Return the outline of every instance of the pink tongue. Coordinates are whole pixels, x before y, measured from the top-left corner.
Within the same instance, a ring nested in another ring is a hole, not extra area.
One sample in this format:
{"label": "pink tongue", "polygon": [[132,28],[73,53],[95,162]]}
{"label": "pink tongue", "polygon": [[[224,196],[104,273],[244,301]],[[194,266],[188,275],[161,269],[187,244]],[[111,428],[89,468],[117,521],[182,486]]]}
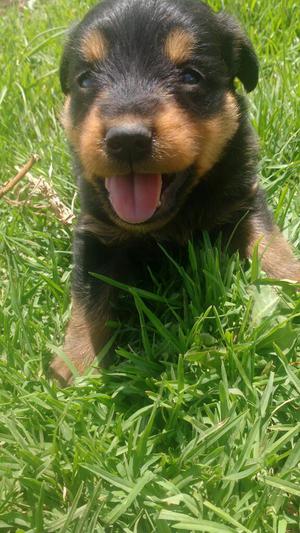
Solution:
{"label": "pink tongue", "polygon": [[162,178],[160,174],[134,174],[130,175],[124,175],[114,176],[106,180],[106,187],[109,193],[109,199],[115,211],[120,218],[125,221],[134,224],[142,223],[150,219],[158,206],[160,198],[162,185]]}

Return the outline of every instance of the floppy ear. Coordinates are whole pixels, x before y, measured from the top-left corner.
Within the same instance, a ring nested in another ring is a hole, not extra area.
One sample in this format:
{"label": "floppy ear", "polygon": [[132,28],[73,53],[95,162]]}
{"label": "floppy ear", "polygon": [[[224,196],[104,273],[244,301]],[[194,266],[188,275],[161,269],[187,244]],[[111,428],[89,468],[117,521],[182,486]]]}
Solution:
{"label": "floppy ear", "polygon": [[67,37],[64,48],[60,64],[59,74],[61,87],[63,92],[67,95],[70,90],[70,68],[72,60],[72,41],[74,38],[75,32],[77,28],[78,24],[74,24],[67,32]]}
{"label": "floppy ear", "polygon": [[242,82],[247,92],[251,91],[256,87],[258,80],[259,66],[257,57],[251,42],[240,26],[234,18],[224,13],[219,13],[217,14],[221,35],[221,40],[223,49],[224,59],[232,76],[232,80],[236,77]]}

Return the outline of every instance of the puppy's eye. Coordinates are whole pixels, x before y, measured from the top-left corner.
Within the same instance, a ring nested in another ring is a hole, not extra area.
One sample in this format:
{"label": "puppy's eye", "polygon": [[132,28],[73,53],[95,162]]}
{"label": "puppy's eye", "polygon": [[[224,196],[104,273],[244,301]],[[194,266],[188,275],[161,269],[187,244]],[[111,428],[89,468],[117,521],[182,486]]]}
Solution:
{"label": "puppy's eye", "polygon": [[204,78],[202,74],[196,70],[191,68],[185,68],[181,73],[181,82],[187,85],[196,85],[200,83],[204,80]]}
{"label": "puppy's eye", "polygon": [[88,89],[92,87],[94,82],[94,79],[91,72],[89,71],[87,71],[78,76],[77,81],[80,88],[84,89]]}

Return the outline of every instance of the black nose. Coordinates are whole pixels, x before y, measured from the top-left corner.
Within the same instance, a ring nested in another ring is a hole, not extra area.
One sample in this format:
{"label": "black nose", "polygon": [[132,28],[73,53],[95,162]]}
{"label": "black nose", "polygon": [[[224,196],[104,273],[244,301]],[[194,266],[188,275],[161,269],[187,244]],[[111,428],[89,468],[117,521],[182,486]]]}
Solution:
{"label": "black nose", "polygon": [[146,158],[151,154],[152,142],[152,134],[150,129],[143,125],[139,124],[130,124],[126,125],[118,126],[109,129],[105,138],[107,151],[108,155],[112,158],[125,162],[135,162]]}

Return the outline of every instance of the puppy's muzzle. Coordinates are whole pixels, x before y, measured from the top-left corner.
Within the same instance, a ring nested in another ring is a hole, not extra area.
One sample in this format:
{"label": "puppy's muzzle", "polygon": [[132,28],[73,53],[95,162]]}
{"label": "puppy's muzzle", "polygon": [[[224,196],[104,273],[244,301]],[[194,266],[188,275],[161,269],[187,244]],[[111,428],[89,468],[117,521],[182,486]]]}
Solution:
{"label": "puppy's muzzle", "polygon": [[111,127],[108,131],[105,138],[106,150],[109,157],[120,162],[131,164],[145,159],[151,155],[152,147],[152,134],[151,130],[142,124],[133,124],[127,125],[123,125]]}

